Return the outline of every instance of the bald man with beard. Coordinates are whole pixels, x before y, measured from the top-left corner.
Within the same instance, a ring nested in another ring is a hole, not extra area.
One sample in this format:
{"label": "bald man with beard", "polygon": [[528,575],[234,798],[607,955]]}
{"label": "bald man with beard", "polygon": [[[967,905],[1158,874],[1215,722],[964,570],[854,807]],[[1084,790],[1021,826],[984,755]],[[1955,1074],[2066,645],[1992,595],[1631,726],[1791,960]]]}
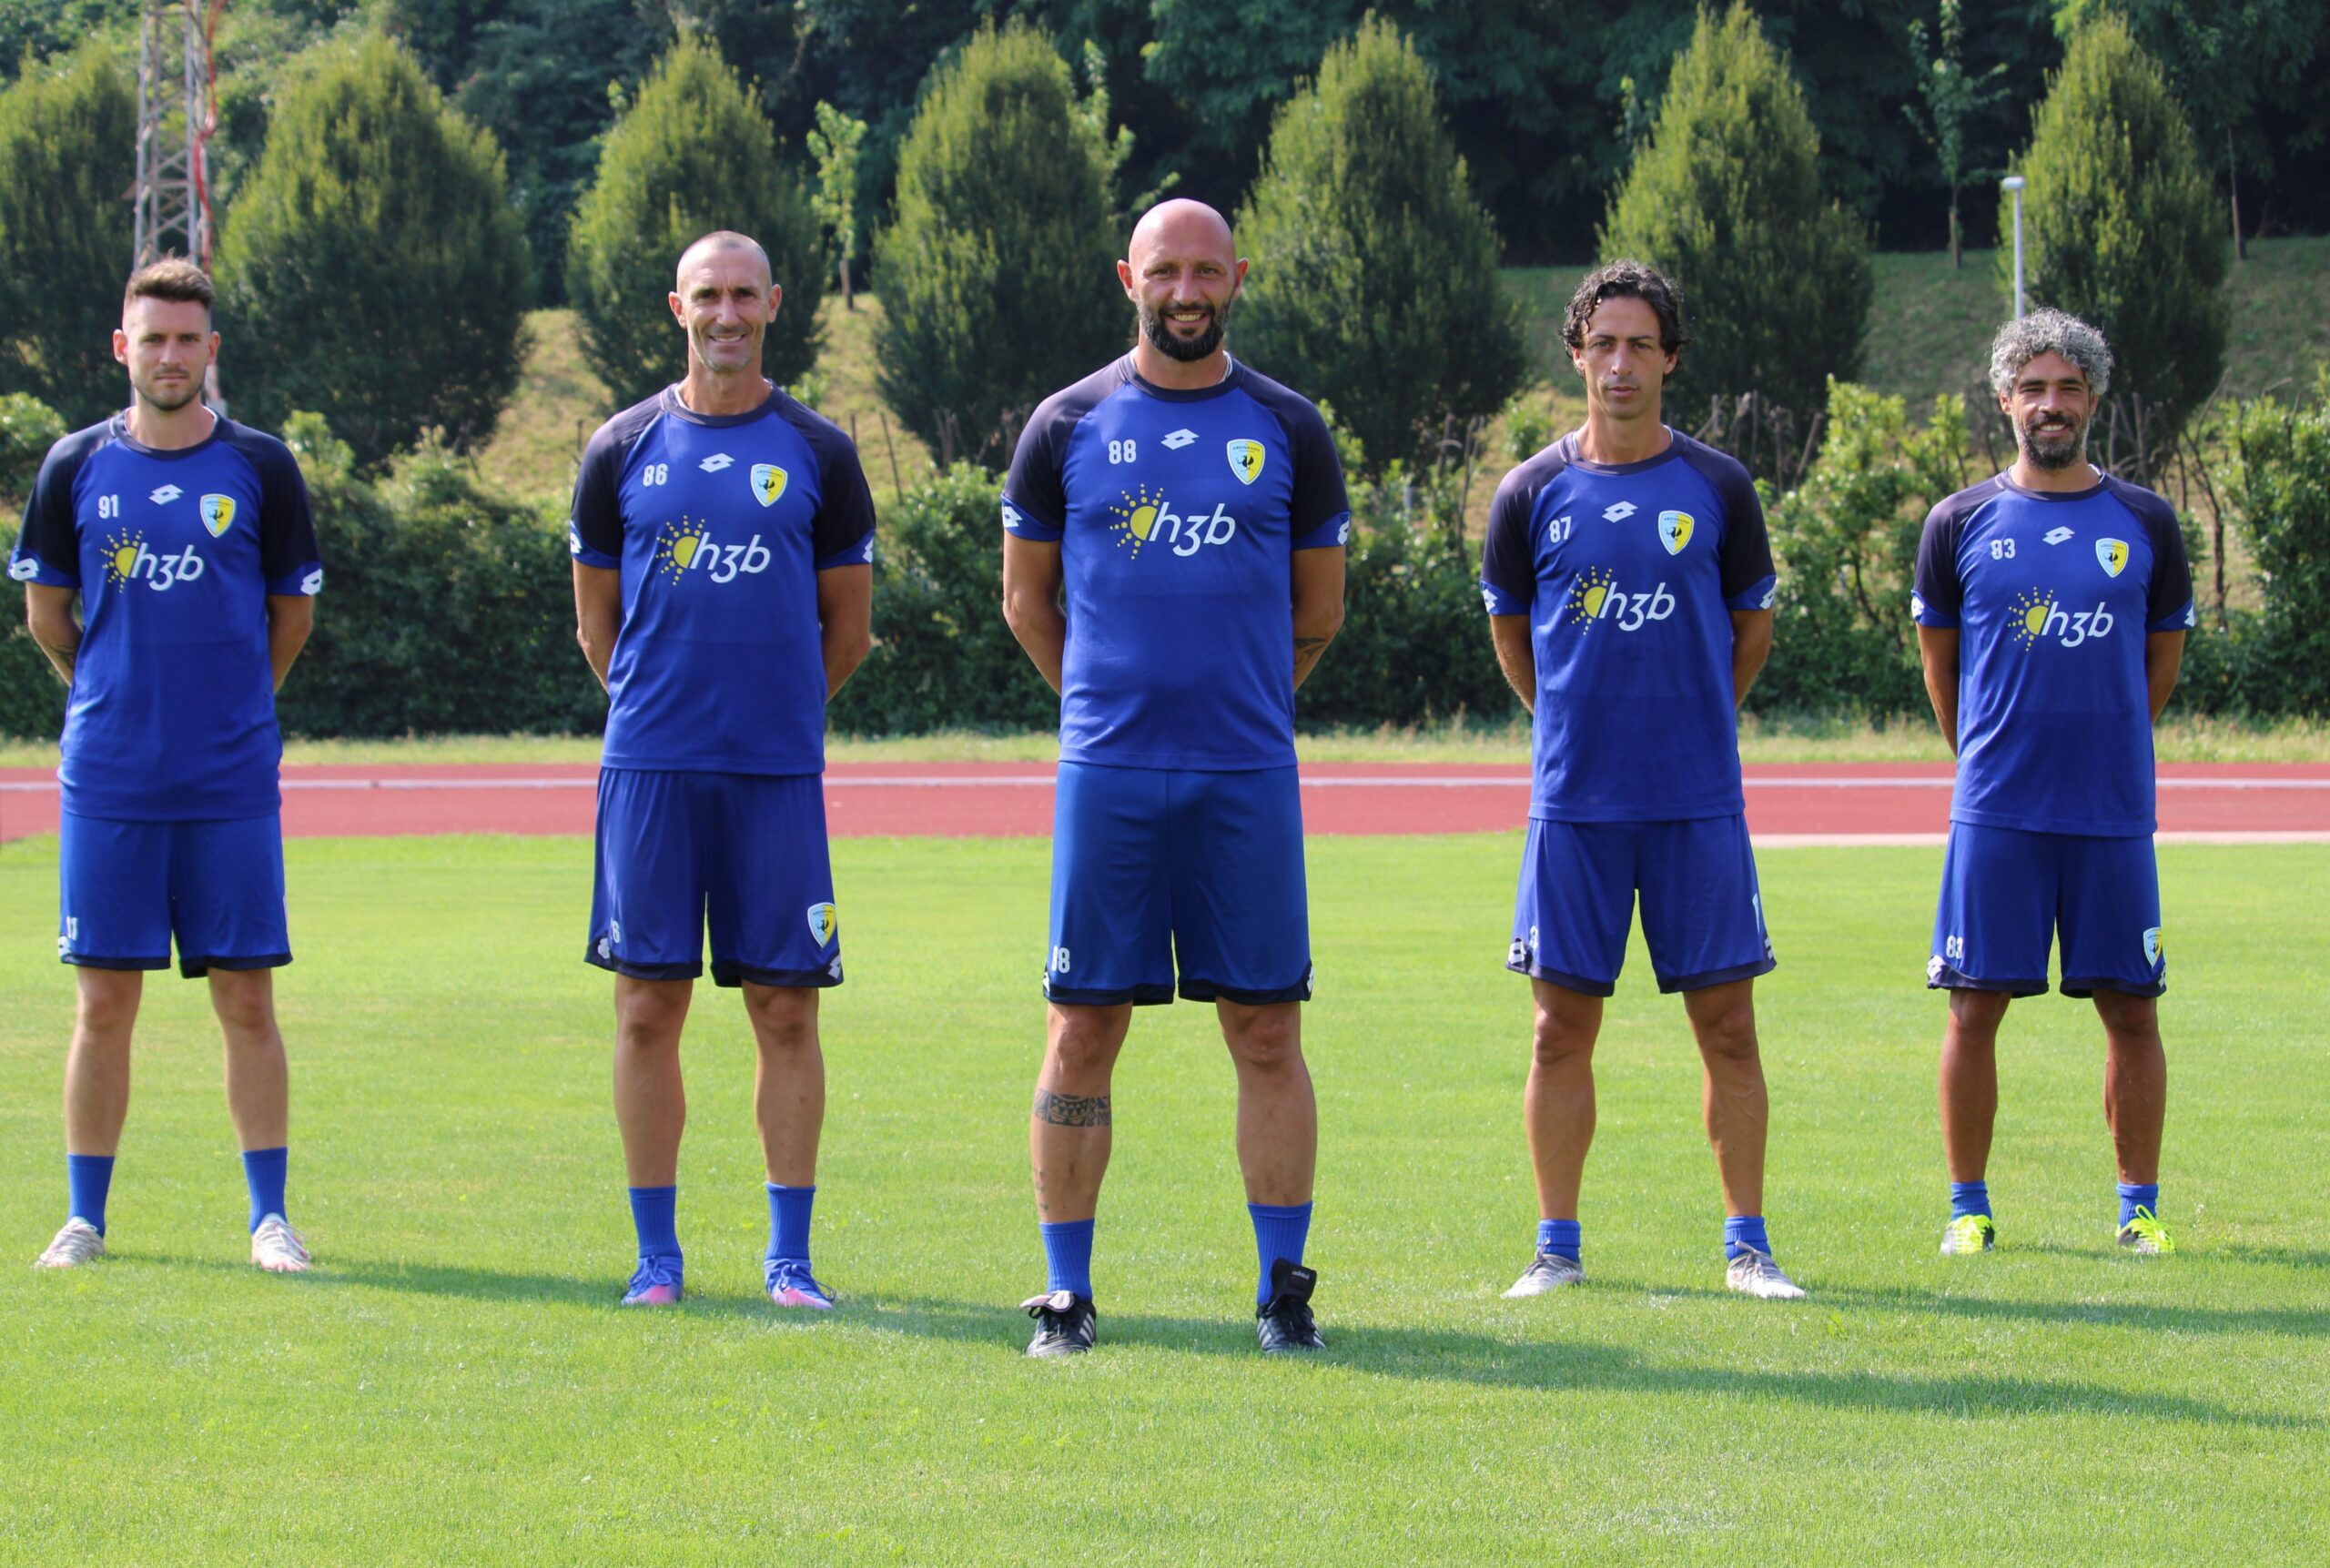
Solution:
{"label": "bald man with beard", "polygon": [[1042,402],[1021,436],[1004,492],[1004,608],[1014,634],[1062,702],[1048,966],[1048,1040],[1030,1112],[1031,1164],[1048,1278],[1046,1291],[1022,1305],[1038,1325],[1028,1354],[1048,1358],[1089,1351],[1097,1335],[1090,1269],[1097,1202],[1112,1141],[1111,1074],[1135,1007],[1182,999],[1214,1004],[1238,1081],[1237,1148],[1258,1248],[1256,1327],[1265,1352],[1323,1349],[1309,1304],[1316,1276],[1302,1263],[1312,1211],[1317,1111],[1300,1038],[1312,971],[1293,737],[1294,694],[1341,624],[1350,507],[1332,438],[1313,404],[1231,357],[1225,331],[1248,268],[1221,215],[1199,202],[1175,199],[1143,216],[1117,269],[1140,329],[1130,352]]}

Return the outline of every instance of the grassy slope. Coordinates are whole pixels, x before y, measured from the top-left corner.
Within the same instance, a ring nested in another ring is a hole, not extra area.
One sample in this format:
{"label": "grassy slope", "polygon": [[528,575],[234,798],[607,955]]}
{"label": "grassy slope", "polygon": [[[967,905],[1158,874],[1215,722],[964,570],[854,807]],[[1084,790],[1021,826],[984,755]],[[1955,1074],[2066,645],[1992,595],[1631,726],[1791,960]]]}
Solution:
{"label": "grassy slope", "polygon": [[[1800,1307],[1743,1303],[1719,1290],[1714,1192],[1678,1007],[1652,991],[1639,951],[1607,1016],[1584,1291],[1504,1303],[1534,1217],[1518,1123],[1526,993],[1500,969],[1514,842],[1492,837],[1315,842],[1311,854],[1322,996],[1307,1014],[1325,1128],[1315,1260],[1332,1352],[1317,1366],[1260,1362],[1243,1314],[1252,1258],[1232,1155],[1230,1078],[1199,1008],[1145,1012],[1117,1084],[1121,1128],[1099,1246],[1105,1352],[1067,1367],[1026,1363],[1016,1302],[1038,1280],[1020,1128],[1038,1045],[1042,845],[846,841],[836,845],[853,969],[826,1012],[832,1085],[818,1238],[820,1270],[846,1298],[836,1320],[777,1320],[755,1294],[765,1220],[735,999],[706,995],[689,1056],[695,1116],[684,1160],[690,1304],[650,1318],[611,1305],[630,1247],[606,1091],[607,983],[574,961],[589,870],[582,841],[297,842],[290,852],[300,960],[281,983],[296,1076],[295,1209],[326,1268],[299,1281],[260,1278],[240,1264],[242,1198],[199,988],[157,977],[143,1021],[137,1102],[116,1189],[113,1261],[76,1277],[0,1270],[0,1422],[26,1435],[0,1469],[0,1556],[12,1561],[983,1562],[1255,1562],[1572,1561],[1795,1562],[2322,1561],[2330,1533],[2315,1482],[2330,1388],[2313,1108],[2329,1093],[2315,976],[2287,958],[2330,944],[2330,850],[2168,849],[2162,860],[2179,967],[2166,1013],[2178,1076],[2166,1203],[2185,1250],[2159,1263],[2114,1255],[2092,1015],[2061,998],[2017,1007],[1994,1182],[2008,1249],[1953,1265],[1932,1256],[1941,1210],[1930,1077],[1939,1005],[1918,986],[1935,865],[1919,851],[1769,851],[1763,882],[1785,966],[1762,992],[1777,1128],[1769,1209],[1783,1255],[1816,1294]],[[0,1232],[28,1257],[58,1219],[55,1107],[69,985],[48,954],[54,844],[0,849]]]}

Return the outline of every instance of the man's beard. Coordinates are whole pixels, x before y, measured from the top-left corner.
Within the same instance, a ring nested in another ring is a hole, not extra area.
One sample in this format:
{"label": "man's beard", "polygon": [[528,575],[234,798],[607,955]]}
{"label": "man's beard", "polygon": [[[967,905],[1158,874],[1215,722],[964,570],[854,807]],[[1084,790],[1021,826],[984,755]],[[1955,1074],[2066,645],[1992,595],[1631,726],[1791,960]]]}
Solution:
{"label": "man's beard", "polygon": [[[1176,339],[1163,312],[1152,310],[1144,301],[1139,310],[1141,331],[1158,349],[1170,359],[1187,363],[1205,359],[1219,349],[1224,337],[1231,302],[1211,308],[1211,319],[1205,329],[1193,339]],[[1167,309],[1187,309],[1185,304],[1174,304]]]}
{"label": "man's beard", "polygon": [[2051,471],[2070,468],[2082,460],[2084,452],[2085,422],[2071,423],[2042,430],[2034,422],[2018,422],[2016,428],[2021,454],[2035,467]]}
{"label": "man's beard", "polygon": [[189,376],[176,392],[166,392],[157,386],[138,386],[137,389],[140,398],[158,411],[164,413],[175,413],[200,399],[204,390],[204,379],[199,376]]}

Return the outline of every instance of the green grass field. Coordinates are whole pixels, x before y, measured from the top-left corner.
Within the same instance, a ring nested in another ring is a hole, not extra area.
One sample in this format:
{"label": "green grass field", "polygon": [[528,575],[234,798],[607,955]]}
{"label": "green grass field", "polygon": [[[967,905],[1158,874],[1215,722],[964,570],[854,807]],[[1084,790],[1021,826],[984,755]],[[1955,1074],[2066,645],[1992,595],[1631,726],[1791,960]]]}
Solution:
{"label": "green grass field", "polygon": [[[1205,1013],[1186,1005],[1143,1015],[1117,1082],[1119,1139],[1099,1234],[1103,1351],[1073,1365],[1028,1363],[1014,1303],[1041,1282],[1024,1168],[1024,1109],[1038,1051],[1045,844],[843,840],[835,845],[852,969],[825,1015],[831,1084],[817,1261],[846,1303],[832,1320],[779,1320],[756,1294],[765,1219],[740,1009],[707,988],[689,1044],[695,1120],[682,1168],[691,1300],[652,1317],[613,1305],[631,1246],[607,1087],[607,979],[578,963],[590,854],[578,840],[295,841],[289,856],[299,960],[279,986],[294,1067],[293,1209],[322,1262],[309,1278],[262,1278],[243,1264],[242,1196],[201,989],[158,976],[150,990],[106,1264],[65,1277],[0,1268],[0,1560],[22,1562],[575,1563],[2322,1562],[2330,1543],[2318,1476],[2330,1425],[2330,1232],[2319,1179],[2329,847],[2163,849],[2174,955],[2168,1212],[2183,1250],[2157,1261],[2116,1253],[2092,1014],[2059,997],[2016,1007],[1993,1180],[2007,1249],[1952,1264],[1932,1255],[1942,1213],[1931,1074],[1940,1007],[1919,985],[1937,865],[1930,851],[1768,851],[1764,889],[1784,966],[1762,991],[1776,1130],[1768,1212],[1807,1303],[1748,1303],[1720,1290],[1717,1201],[1681,1013],[1635,956],[1604,1036],[1600,1143],[1588,1176],[1588,1288],[1532,1303],[1497,1299],[1525,1260],[1534,1216],[1518,1121],[1526,988],[1500,970],[1515,839],[1317,839],[1310,853],[1321,996],[1306,1015],[1324,1123],[1315,1261],[1331,1352],[1315,1364],[1263,1363],[1245,1319],[1252,1259],[1231,1144],[1231,1080]],[[28,1260],[62,1218],[56,1100],[71,985],[50,956],[55,841],[0,848],[0,1238]]]}

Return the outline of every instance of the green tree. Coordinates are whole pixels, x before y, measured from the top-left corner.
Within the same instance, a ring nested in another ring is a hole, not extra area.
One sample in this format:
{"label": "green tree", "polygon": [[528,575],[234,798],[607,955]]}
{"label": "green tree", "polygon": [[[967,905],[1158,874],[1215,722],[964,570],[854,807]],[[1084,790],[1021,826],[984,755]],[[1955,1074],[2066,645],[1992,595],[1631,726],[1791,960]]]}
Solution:
{"label": "green tree", "polygon": [[1787,59],[1772,47],[1746,5],[1735,4],[1722,17],[1702,11],[1688,46],[1675,64],[1647,144],[1637,154],[1599,237],[1604,258],[1632,257],[1656,267],[1682,286],[1690,341],[1666,393],[1672,419],[1693,419],[1717,398],[1753,393],[1767,405],[1808,415],[1824,406],[1828,378],[1849,379],[1856,366],[1874,281],[1864,225],[1825,194],[1820,182],[1818,138]]}
{"label": "green tree", "polygon": [[815,202],[820,224],[832,238],[837,277],[846,309],[856,310],[851,268],[857,247],[856,192],[859,152],[867,126],[821,100],[816,106],[816,128],[807,134],[808,147],[817,165],[819,185]]}
{"label": "green tree", "polygon": [[1449,416],[1463,422],[1494,415],[1527,376],[1516,308],[1497,279],[1498,238],[1490,217],[1476,201],[1441,113],[1432,75],[1414,48],[1390,22],[1369,17],[1351,38],[1328,49],[1316,78],[1278,113],[1261,176],[1236,223],[1241,248],[1253,261],[1234,326],[1241,352],[1314,398],[1327,398],[1361,444],[1371,473],[1425,452]]}
{"label": "green tree", "polygon": [[1923,106],[1903,106],[1907,114],[1935,157],[1948,191],[1949,245],[1953,269],[1962,268],[1959,197],[1963,185],[1979,175],[1968,167],[1966,142],[1969,126],[2002,91],[1996,81],[2007,69],[2002,63],[1978,76],[1969,72],[1964,63],[1964,29],[1961,0],[1940,0],[1938,43],[1930,50],[1923,19],[1912,18],[1908,25],[1910,46],[1921,72],[1917,86]]}
{"label": "green tree", "polygon": [[229,214],[218,248],[224,375],[240,414],[277,426],[296,408],[320,412],[366,464],[377,464],[433,428],[457,450],[485,440],[519,376],[531,271],[520,223],[509,205],[501,157],[490,137],[448,108],[406,49],[376,33],[347,44],[334,44],[275,108],[259,165]]}
{"label": "green tree", "polygon": [[0,393],[23,392],[37,397],[77,426],[94,422],[126,400],[126,387],[111,352],[111,332],[119,323],[123,283],[132,258],[131,208],[125,196],[135,173],[136,100],[130,77],[103,45],[90,45],[69,58],[59,71],[31,70],[0,94]]}
{"label": "green tree", "polygon": [[689,242],[707,232],[727,228],[751,236],[765,248],[784,298],[764,337],[763,371],[780,386],[798,380],[815,366],[818,350],[816,316],[826,277],[817,219],[801,186],[779,160],[773,131],[735,76],[704,41],[685,35],[663,58],[604,143],[595,182],[578,206],[567,255],[567,280],[597,372],[623,403],[642,400],[679,377],[685,365],[684,341],[667,308],[675,265]]}
{"label": "green tree", "polygon": [[[2109,453],[2147,474],[2185,419],[2213,392],[2222,372],[2228,331],[2227,248],[2191,130],[2159,69],[2117,17],[2106,16],[2080,30],[2034,116],[2032,140],[2016,167],[2028,182],[2023,199],[2030,302],[2066,309],[2103,330],[2114,353],[2112,394],[2126,416],[2115,427],[2131,434]],[[2011,298],[2011,258],[2001,249],[2000,287]]]}
{"label": "green tree", "polygon": [[1007,454],[1018,425],[1042,396],[1095,369],[1125,344],[1129,312],[1112,268],[1119,245],[1109,197],[1110,152],[1080,109],[1069,71],[1046,36],[1023,25],[978,32],[954,60],[937,66],[900,155],[895,222],[876,243],[877,275],[885,312],[876,330],[877,382],[891,409],[949,466],[957,456],[989,463]]}

